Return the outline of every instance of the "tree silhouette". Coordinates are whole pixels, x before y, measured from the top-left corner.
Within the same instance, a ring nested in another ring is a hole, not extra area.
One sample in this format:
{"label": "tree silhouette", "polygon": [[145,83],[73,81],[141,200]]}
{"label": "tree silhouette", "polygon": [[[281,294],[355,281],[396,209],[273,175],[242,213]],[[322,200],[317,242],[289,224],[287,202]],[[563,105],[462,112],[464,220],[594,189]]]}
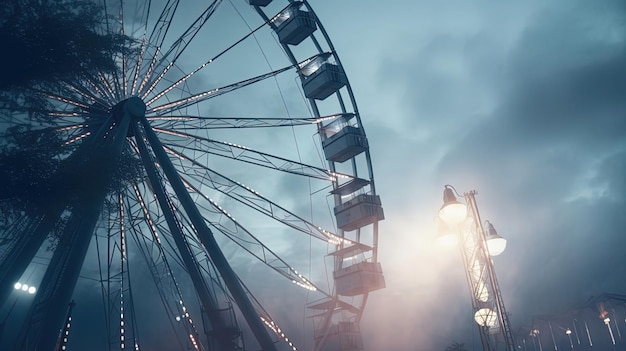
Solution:
{"label": "tree silhouette", "polygon": [[455,341],[444,349],[446,350],[444,351],[468,351],[465,347],[464,343],[459,343]]}
{"label": "tree silhouette", "polygon": [[[46,118],[40,113],[49,107],[49,102],[41,93],[52,93],[70,89],[73,82],[89,79],[99,74],[115,74],[117,70],[116,59],[130,47],[129,39],[123,35],[100,34],[104,17],[102,8],[90,1],[70,0],[4,0],[0,9],[0,42],[3,46],[3,56],[0,68],[0,228],[11,218],[34,210],[54,198],[54,194],[64,191],[64,183],[69,181],[59,171],[60,165],[69,155],[71,148],[62,147],[63,141],[53,128],[40,129],[35,122],[28,126],[14,124],[14,115],[28,115],[31,119]],[[118,178],[125,178],[122,172],[132,174],[126,178],[138,178],[135,160],[126,156]]]}
{"label": "tree silhouette", "polygon": [[0,41],[3,47],[3,63],[0,68],[0,108],[12,110],[17,106],[39,102],[33,90],[44,90],[49,91],[57,89],[61,83],[87,78],[96,72],[111,73],[116,70],[115,55],[127,49],[127,38],[122,35],[99,34],[98,28],[102,28],[103,13],[101,8],[91,1],[65,0],[4,0],[0,10]]}

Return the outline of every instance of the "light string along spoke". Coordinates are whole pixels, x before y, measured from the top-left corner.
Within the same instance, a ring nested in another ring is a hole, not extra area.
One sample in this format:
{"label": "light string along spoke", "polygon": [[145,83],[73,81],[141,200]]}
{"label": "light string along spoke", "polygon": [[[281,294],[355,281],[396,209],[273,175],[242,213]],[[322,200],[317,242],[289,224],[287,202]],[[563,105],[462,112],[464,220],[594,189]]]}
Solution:
{"label": "light string along spoke", "polygon": [[[128,56],[126,52],[122,52],[121,62],[122,66],[122,95],[125,99],[128,97],[128,74],[127,70],[128,64]],[[125,37],[124,6],[123,1],[120,1],[119,16],[120,29],[120,33],[121,37]]]}
{"label": "light string along spoke", "polygon": [[241,88],[261,81],[292,69],[296,65],[291,65],[281,69],[244,80],[232,84],[191,95],[185,98],[153,107],[149,107],[146,113],[157,113],[161,115],[182,109],[189,106],[224,94]]}
{"label": "light string along spoke", "polygon": [[157,20],[148,40],[148,44],[155,44],[155,51],[150,61],[148,68],[138,89],[137,92],[142,91],[149,80],[155,67],[158,56],[159,55],[166,36],[171,24],[172,19],[178,7],[180,0],[169,0],[166,4],[160,14],[158,20]]}
{"label": "light string along spoke", "polygon": [[[265,245],[248,230],[239,223],[232,215],[183,177],[183,181],[188,189],[210,203],[214,210],[226,217],[238,230],[232,230],[217,222],[210,220],[211,225],[243,249],[261,261],[268,266],[294,283],[306,289],[314,291],[319,291],[328,296],[329,294],[321,290],[305,277]],[[261,253],[256,253],[249,245],[253,245],[260,247]],[[248,237],[244,239],[243,235]]]}
{"label": "light string along spoke", "polygon": [[[175,157],[184,159],[203,170],[202,181],[208,182],[213,189],[251,208],[292,228],[321,240],[334,244],[342,242],[349,244],[355,244],[351,240],[341,237],[312,223],[271,201],[254,190],[221,174],[216,171],[206,167],[195,160],[189,158],[185,155],[174,150],[164,145],[165,150]],[[217,181],[218,178],[221,182]]]}
{"label": "light string along spoke", "polygon": [[354,179],[351,175],[340,173],[314,166],[305,164],[277,156],[255,150],[241,145],[218,141],[203,137],[186,133],[168,130],[154,127],[153,129],[157,132],[168,134],[179,137],[189,138],[200,143],[197,147],[184,146],[163,140],[163,144],[171,148],[182,148],[192,151],[198,151],[225,157],[231,159],[270,168],[288,173],[310,177],[326,181],[334,181],[339,178],[344,179]]}
{"label": "light string along spoke", "polygon": [[[146,204],[137,184],[133,184],[133,188],[135,197],[140,205],[140,210],[142,214],[142,218],[138,218],[137,222],[142,221],[141,228],[147,227],[152,237],[150,238],[144,235],[140,229],[140,222],[132,226],[133,237],[149,269],[165,310],[168,315],[172,329],[177,330],[174,320],[182,325],[184,332],[183,337],[186,341],[189,335],[196,335],[196,339],[199,334],[186,307],[179,284],[176,280],[175,275],[167,259],[166,251],[163,246],[151,213]],[[151,246],[156,247],[156,259],[154,256]],[[179,343],[182,343],[181,336],[176,333]],[[170,284],[165,284],[166,280]]]}
{"label": "light string along spoke", "polygon": [[[139,23],[142,23],[143,33],[140,35],[141,39],[141,43],[138,56],[137,54],[137,61],[135,65],[133,74],[132,85],[130,88],[130,93],[131,95],[135,94],[135,89],[137,86],[143,61],[148,45],[147,33],[148,29],[148,20],[150,15],[151,1],[146,2],[148,3],[143,3],[144,8],[141,10],[137,8],[136,9],[135,13],[144,13],[143,20]],[[138,8],[140,6],[140,2],[135,2]]]}
{"label": "light string along spoke", "polygon": [[228,85],[219,88],[215,88],[207,91],[191,95],[187,97],[172,102],[157,106],[148,108],[146,114],[158,112],[158,115],[162,115],[185,108],[186,107],[224,94],[269,78],[290,70],[295,67],[304,67],[305,65],[321,55],[325,55],[324,53],[313,56],[301,62],[290,65],[274,71]]}
{"label": "light string along spoke", "polygon": [[278,118],[234,117],[213,117],[186,115],[181,115],[146,117],[149,121],[153,122],[153,126],[167,129],[166,127],[177,130],[218,129],[232,129],[255,128],[278,127],[309,126],[334,119],[351,114],[340,113],[317,118],[311,117],[297,118]]}
{"label": "light string along spoke", "polygon": [[175,65],[177,60],[200,30],[206,23],[213,14],[222,0],[214,0],[209,6],[187,29],[172,45],[155,66],[157,70],[173,52],[174,56],[155,80],[151,84],[149,88],[145,91],[138,91],[139,95],[144,99],[150,94],[171,68]]}
{"label": "light string along spoke", "polygon": [[66,84],[67,88],[68,88],[77,93],[81,96],[86,100],[90,101],[92,103],[98,103],[104,106],[108,105],[109,103],[108,101],[101,98],[91,93],[83,87],[75,84],[67,83]]}
{"label": "light string along spoke", "polygon": [[[150,105],[178,86],[184,82],[226,53],[252,35],[265,26],[268,23],[266,22],[257,27],[216,55],[195,69],[172,84],[168,87],[164,89],[146,103],[148,105]],[[143,95],[144,98],[154,89],[152,88]],[[152,85],[155,86],[157,82]]]}

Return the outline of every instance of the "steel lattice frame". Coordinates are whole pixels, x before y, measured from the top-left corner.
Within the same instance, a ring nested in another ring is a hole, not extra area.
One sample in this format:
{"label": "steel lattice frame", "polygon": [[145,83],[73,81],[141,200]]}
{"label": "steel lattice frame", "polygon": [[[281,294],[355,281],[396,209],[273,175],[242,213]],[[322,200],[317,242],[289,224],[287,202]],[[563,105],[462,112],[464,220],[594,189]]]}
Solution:
{"label": "steel lattice frame", "polygon": [[488,351],[506,350],[511,351],[515,349],[514,340],[508,314],[505,307],[485,237],[485,233],[475,198],[476,191],[471,191],[463,194],[467,205],[468,216],[465,222],[459,225],[459,241],[474,312],[480,335],[483,350]]}

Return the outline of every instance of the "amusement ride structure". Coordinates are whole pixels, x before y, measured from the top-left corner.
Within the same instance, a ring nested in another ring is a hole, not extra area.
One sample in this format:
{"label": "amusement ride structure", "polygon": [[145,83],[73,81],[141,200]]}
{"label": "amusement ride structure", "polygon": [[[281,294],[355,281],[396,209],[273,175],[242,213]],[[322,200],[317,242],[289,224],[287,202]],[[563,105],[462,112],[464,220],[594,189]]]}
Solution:
{"label": "amusement ride structure", "polygon": [[[21,104],[0,117],[1,145],[31,163],[5,173],[14,178],[3,180],[0,259],[0,297],[6,308],[15,299],[31,299],[26,312],[12,324],[13,334],[5,326],[1,344],[21,350],[110,349],[251,350],[299,350],[301,343],[313,343],[307,350],[355,351],[364,349],[359,325],[369,293],[386,285],[377,256],[378,222],[385,217],[376,191],[368,142],[354,96],[345,71],[325,29],[307,1],[252,0],[208,1],[102,1],[104,20],[100,34],[120,34],[130,38],[128,50],[114,55],[119,69],[113,73],[92,72],[87,78],[61,82],[57,90],[40,90],[37,94],[46,100],[45,108]],[[288,335],[293,312],[308,323],[290,330],[311,329],[309,335]],[[306,302],[306,312],[287,303],[297,297]],[[93,318],[78,320],[79,311],[92,310]]]}

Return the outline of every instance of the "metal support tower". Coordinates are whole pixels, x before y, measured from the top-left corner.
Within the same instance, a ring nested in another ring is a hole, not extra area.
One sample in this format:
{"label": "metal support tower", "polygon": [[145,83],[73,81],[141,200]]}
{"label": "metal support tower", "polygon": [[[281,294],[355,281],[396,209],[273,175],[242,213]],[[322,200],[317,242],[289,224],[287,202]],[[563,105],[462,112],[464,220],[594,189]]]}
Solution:
{"label": "metal support tower", "polygon": [[[117,164],[128,130],[134,110],[122,102],[120,111],[111,115],[103,125],[65,164],[60,173],[71,196],[63,197],[64,205],[58,208],[67,208],[70,218],[61,236],[56,250],[46,271],[35,299],[27,315],[27,321],[23,326],[15,349],[24,350],[40,350],[53,349],[57,339],[59,328],[63,325],[66,309],[70,302],[84,260],[108,190],[113,171]],[[24,256],[23,260],[30,259]],[[36,232],[41,230],[37,227]]]}
{"label": "metal support tower", "polygon": [[468,207],[468,220],[458,226],[459,232],[460,245],[476,321],[479,328],[483,350],[488,351],[495,351],[500,349],[500,345],[504,345],[506,351],[515,351],[513,335],[492,261],[488,250],[485,232],[480,216],[475,197],[477,191],[470,191],[463,194]]}
{"label": "metal support tower", "polygon": [[[53,350],[59,335],[59,330],[65,323],[66,313],[84,260],[99,219],[105,199],[109,193],[111,180],[127,138],[134,137],[149,179],[179,252],[189,273],[209,319],[220,351],[233,351],[239,349],[235,341],[236,336],[224,321],[219,307],[191,252],[175,212],[170,197],[164,189],[165,179],[169,183],[193,225],[194,230],[217,268],[263,351],[276,351],[276,346],[246,294],[238,278],[227,261],[208,226],[145,116],[146,105],[139,97],[132,97],[115,105],[110,113],[103,116],[90,136],[60,168],[58,179],[63,191],[57,191],[60,195],[56,204],[44,209],[41,217],[23,229],[22,238],[15,247],[20,249],[0,261],[0,280],[10,286],[26,267],[49,232],[63,218],[68,218],[34,301],[27,315],[27,320],[17,338],[15,349],[24,350]],[[6,295],[8,291],[1,291],[0,296]]]}

